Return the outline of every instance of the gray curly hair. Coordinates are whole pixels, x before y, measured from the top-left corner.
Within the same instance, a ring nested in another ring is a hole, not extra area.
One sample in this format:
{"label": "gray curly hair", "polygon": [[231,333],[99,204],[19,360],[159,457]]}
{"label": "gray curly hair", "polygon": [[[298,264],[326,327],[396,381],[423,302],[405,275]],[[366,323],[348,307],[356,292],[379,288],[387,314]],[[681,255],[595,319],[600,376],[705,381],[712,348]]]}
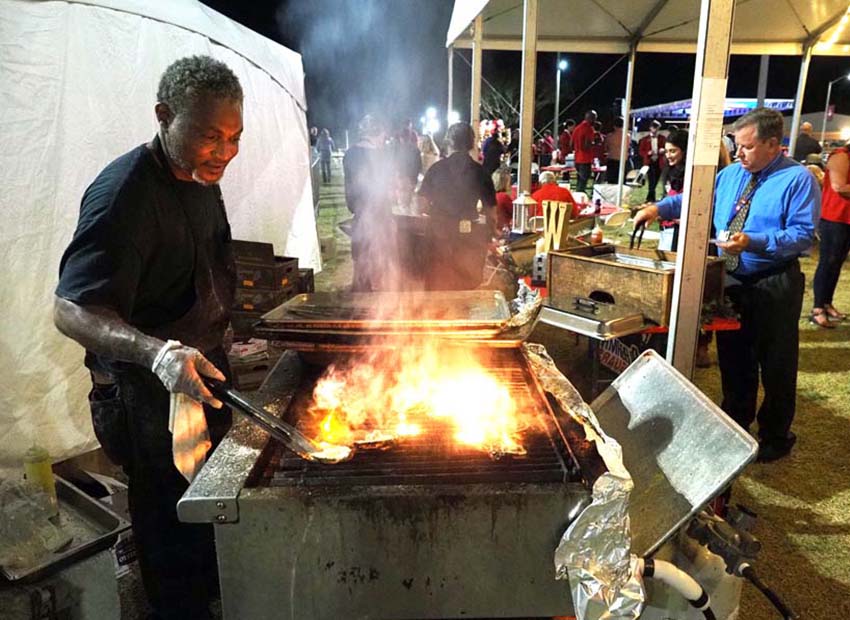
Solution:
{"label": "gray curly hair", "polygon": [[175,115],[184,110],[193,100],[202,95],[211,95],[215,97],[242,101],[243,92],[237,77],[227,65],[208,56],[192,56],[180,59],[172,63],[165,71],[160,80],[157,92],[157,100],[167,105]]}

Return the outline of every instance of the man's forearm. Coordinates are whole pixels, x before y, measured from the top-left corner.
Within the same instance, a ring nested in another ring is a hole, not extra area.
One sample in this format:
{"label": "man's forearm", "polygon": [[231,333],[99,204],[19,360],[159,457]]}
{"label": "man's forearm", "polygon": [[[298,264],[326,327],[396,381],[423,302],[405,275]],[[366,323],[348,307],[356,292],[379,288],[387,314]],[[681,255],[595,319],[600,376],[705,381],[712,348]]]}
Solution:
{"label": "man's forearm", "polygon": [[134,363],[150,369],[157,353],[164,344],[162,340],[145,334],[125,322],[114,310],[100,306],[82,306],[60,297],[55,297],[54,308],[54,322],[59,331],[81,344],[86,350],[115,360]]}

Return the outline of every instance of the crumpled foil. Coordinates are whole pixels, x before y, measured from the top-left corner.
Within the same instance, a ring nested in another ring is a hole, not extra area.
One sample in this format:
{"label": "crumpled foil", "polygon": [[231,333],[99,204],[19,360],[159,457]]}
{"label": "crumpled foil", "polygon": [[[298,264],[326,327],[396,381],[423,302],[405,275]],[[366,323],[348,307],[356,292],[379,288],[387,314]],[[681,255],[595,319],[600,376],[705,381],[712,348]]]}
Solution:
{"label": "crumpled foil", "polygon": [[608,470],[595,481],[592,491],[592,502],[570,523],[555,552],[554,562],[558,579],[569,578],[576,617],[580,620],[637,619],[644,608],[645,594],[641,578],[635,573],[637,558],[630,555],[631,538],[628,511],[629,497],[633,487],[632,478],[623,465],[621,446],[603,432],[593,411],[570,382],[558,369],[542,345],[527,342],[522,346],[532,369],[544,390],[554,396],[562,408],[583,425],[588,440],[594,443]]}
{"label": "crumpled foil", "polygon": [[542,297],[538,290],[533,290],[526,284],[524,280],[518,280],[519,285],[516,298],[510,302],[511,317],[504,325],[505,328],[513,328],[525,325],[534,320],[538,313],[542,304]]}

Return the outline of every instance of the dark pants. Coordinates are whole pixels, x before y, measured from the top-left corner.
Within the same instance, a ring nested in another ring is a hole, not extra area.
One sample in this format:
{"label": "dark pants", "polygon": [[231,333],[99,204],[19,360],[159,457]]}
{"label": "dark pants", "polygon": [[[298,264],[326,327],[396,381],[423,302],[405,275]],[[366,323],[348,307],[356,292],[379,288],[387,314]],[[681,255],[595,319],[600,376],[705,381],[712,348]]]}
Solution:
{"label": "dark pants", "polygon": [[646,202],[655,202],[656,198],[656,189],[660,175],[660,161],[650,162],[647,174],[647,179],[648,187],[647,191]]}
{"label": "dark pants", "polygon": [[327,159],[323,158],[320,161],[320,165],[322,177],[322,181],[325,183],[330,183],[331,179],[331,162],[330,158]]}
{"label": "dark pants", "polygon": [[612,184],[617,184],[619,179],[620,161],[618,160],[607,159],[606,167],[606,179],[607,183]]}
{"label": "dark pants", "polygon": [[592,172],[592,165],[589,163],[586,164],[582,163],[575,164],[578,179],[577,182],[576,191],[582,192],[586,192],[587,185]]}
{"label": "dark pants", "polygon": [[[741,327],[739,331],[717,331],[717,349],[723,389],[722,409],[744,429],[748,429],[754,420],[758,418],[760,439],[779,442],[787,437],[794,417],[799,345],[798,323],[801,311],[805,279],[800,270],[798,261],[794,260],[785,270],[760,279],[754,278],[740,285],[729,286],[725,291],[740,316]],[[756,408],[760,374],[764,392],[764,399],[756,415]]]}
{"label": "dark pants", "polygon": [[821,219],[819,226],[820,237],[818,266],[814,276],[813,284],[815,308],[822,308],[827,304],[831,304],[843,264],[850,251],[850,224],[835,222]]}
{"label": "dark pants", "polygon": [[487,225],[471,222],[471,231],[466,233],[459,232],[459,223],[457,219],[432,217],[427,231],[426,246],[428,254],[425,281],[425,290],[471,290],[477,288],[484,280],[484,267],[487,254],[490,230]]}
{"label": "dark pants", "polygon": [[[124,469],[129,478],[128,498],[134,538],[145,590],[156,617],[166,619],[204,619],[209,617],[208,604],[218,591],[217,566],[212,526],[204,524],[185,524],[178,521],[176,503],[188,487],[188,483],[173,465],[172,436],[168,429],[170,396],[156,376],[145,368],[135,367],[117,375],[117,388],[110,388],[113,399],[93,399],[92,406],[95,429],[107,455]],[[230,425],[231,417],[229,410],[214,410],[205,406],[210,436],[214,446],[220,442]],[[220,350],[207,356],[226,376],[230,373],[226,358]],[[95,386],[93,395],[103,388]],[[104,422],[112,423],[107,429]]]}

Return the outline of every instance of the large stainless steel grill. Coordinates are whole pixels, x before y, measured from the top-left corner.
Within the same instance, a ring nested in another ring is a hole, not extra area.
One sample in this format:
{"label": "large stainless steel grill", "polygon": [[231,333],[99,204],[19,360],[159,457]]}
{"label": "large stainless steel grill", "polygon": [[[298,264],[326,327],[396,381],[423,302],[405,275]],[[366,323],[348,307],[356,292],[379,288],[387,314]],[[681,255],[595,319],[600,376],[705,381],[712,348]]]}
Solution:
{"label": "large stainless steel grill", "polygon": [[[214,523],[225,619],[331,620],[365,618],[522,618],[573,615],[568,581],[556,581],[553,553],[566,529],[590,502],[592,484],[606,470],[594,446],[585,439],[585,430],[541,387],[522,350],[505,339],[479,351],[533,421],[524,431],[525,455],[496,458],[432,439],[402,442],[385,450],[358,450],[351,461],[329,465],[308,463],[269,440],[264,432],[240,419],[177,505],[182,521]],[[755,454],[755,443],[659,357],[650,352],[643,354],[592,406],[600,424],[623,444],[624,463],[634,476],[635,490],[630,500],[633,553],[649,554],[734,477]],[[256,396],[257,403],[297,426],[320,370],[317,359],[328,362],[341,351],[361,351],[369,345],[360,333],[354,341],[323,343],[314,330],[301,343],[304,352],[286,351]],[[267,329],[268,337],[301,337],[291,325]],[[384,347],[398,324],[379,324]],[[324,326],[321,331],[346,338],[346,329]],[[359,298],[358,309],[370,306]]]}
{"label": "large stainless steel grill", "polygon": [[[225,618],[290,618],[299,620],[353,618],[486,618],[570,615],[572,607],[567,581],[555,581],[552,554],[566,525],[590,501],[590,482],[605,468],[577,423],[554,414],[519,349],[495,349],[490,352],[491,371],[503,377],[523,410],[535,412],[536,425],[524,430],[525,456],[503,455],[498,458],[425,435],[426,439],[399,443],[384,450],[358,450],[352,460],[334,465],[307,462],[263,437],[243,422],[233,428],[179,507],[183,520],[215,522]],[[290,351],[284,355],[257,396],[294,424],[318,372]]]}

